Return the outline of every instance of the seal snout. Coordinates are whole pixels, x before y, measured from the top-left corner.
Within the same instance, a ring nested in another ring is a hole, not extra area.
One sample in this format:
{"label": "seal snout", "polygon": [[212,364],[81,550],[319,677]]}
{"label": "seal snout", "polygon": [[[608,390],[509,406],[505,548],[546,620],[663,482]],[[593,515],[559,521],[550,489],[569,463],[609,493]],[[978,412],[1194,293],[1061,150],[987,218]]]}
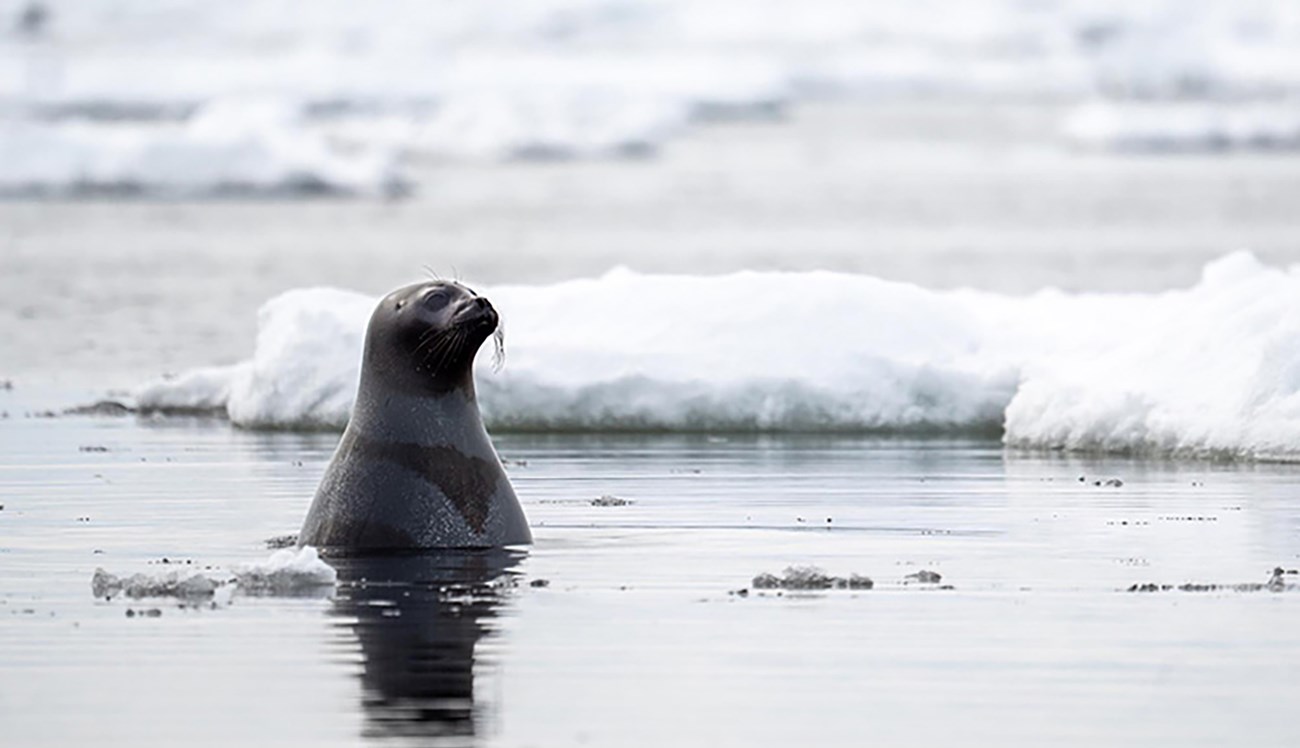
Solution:
{"label": "seal snout", "polygon": [[477,327],[484,327],[490,331],[496,327],[499,321],[499,315],[490,302],[485,297],[474,297],[463,304],[457,315],[457,321]]}

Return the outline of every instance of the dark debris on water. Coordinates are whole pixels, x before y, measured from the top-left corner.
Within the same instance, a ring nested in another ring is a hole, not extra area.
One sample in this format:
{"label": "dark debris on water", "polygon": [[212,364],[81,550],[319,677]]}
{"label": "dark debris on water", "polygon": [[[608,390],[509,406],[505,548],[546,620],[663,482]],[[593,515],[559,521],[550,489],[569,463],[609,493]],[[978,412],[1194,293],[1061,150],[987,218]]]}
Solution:
{"label": "dark debris on water", "polygon": [[631,500],[611,495],[603,495],[599,497],[591,500],[590,505],[598,507],[611,507],[626,506],[635,503]]}
{"label": "dark debris on water", "polygon": [[135,409],[120,402],[111,400],[103,400],[90,404],[64,409],[63,414],[68,415],[126,416],[135,413]]}
{"label": "dark debris on water", "polygon": [[1267,582],[1224,584],[1191,582],[1178,585],[1163,583],[1136,583],[1127,588],[1126,592],[1166,592],[1175,590],[1185,592],[1258,592],[1262,591],[1279,592],[1296,590],[1300,585],[1286,582],[1286,577],[1300,574],[1300,570],[1276,567],[1271,572]]}
{"label": "dark debris on water", "polygon": [[286,534],[284,535],[275,536],[264,541],[267,548],[272,550],[276,550],[295,547],[297,544],[298,534]]}
{"label": "dark debris on water", "polygon": [[[1121,479],[1117,478],[1099,479],[1095,479],[1090,482],[1096,487],[1104,487],[1117,488],[1121,487],[1125,484]],[[1085,475],[1081,475],[1077,478],[1079,483],[1088,483],[1089,479]]]}
{"label": "dark debris on water", "polygon": [[943,578],[939,573],[929,570],[922,570],[905,576],[905,583],[939,584]]}

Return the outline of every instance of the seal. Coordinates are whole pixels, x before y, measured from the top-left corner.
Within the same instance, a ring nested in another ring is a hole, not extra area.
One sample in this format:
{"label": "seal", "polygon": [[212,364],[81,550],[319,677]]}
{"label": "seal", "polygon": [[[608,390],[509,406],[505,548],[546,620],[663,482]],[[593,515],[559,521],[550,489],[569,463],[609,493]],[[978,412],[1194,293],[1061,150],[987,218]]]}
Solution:
{"label": "seal", "polygon": [[498,326],[500,318],[490,302],[461,284],[437,280],[402,287],[382,299],[371,316],[366,333],[359,388],[347,427],[321,482],[298,537],[298,545],[313,545],[326,554],[344,555],[424,549],[487,548],[532,543],[527,520],[485,429],[477,405],[472,370],[475,353]]}

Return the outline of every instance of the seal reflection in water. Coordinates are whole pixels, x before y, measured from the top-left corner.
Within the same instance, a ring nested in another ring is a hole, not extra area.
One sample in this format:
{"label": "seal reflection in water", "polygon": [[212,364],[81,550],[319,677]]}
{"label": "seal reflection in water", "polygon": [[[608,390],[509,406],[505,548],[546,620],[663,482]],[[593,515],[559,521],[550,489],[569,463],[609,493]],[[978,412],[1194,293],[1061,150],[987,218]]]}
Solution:
{"label": "seal reflection in water", "polygon": [[474,690],[476,650],[502,605],[502,591],[513,586],[514,571],[523,553],[501,549],[437,551],[416,554],[341,558],[336,561],[339,583],[332,612],[341,618],[339,625],[355,632],[362,654],[362,705],[365,717],[365,738],[400,737],[436,738],[439,745],[471,744],[483,720],[482,709],[475,706]]}
{"label": "seal reflection in water", "polygon": [[299,536],[299,544],[316,546],[328,555],[422,549],[498,547],[532,542],[527,521],[482,423],[476,401],[472,367],[477,350],[498,327],[498,314],[489,302],[458,283],[431,281],[400,288],[381,300],[368,324],[359,388],[348,426],[318,489]]}

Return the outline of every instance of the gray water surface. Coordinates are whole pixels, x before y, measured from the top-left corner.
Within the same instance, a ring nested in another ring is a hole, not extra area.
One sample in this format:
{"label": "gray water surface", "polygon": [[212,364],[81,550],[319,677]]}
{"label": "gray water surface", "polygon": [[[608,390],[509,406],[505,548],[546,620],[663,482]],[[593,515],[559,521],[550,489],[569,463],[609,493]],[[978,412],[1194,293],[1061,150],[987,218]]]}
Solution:
{"label": "gray water surface", "polygon": [[[118,574],[165,569],[176,562],[222,566],[267,558],[266,538],[295,531],[337,436],[245,433],[220,421],[65,418],[10,418],[0,426],[0,709],[7,744],[243,744],[720,745],[868,744],[921,745],[1295,745],[1300,731],[1287,706],[1298,694],[1300,595],[1295,591],[1127,592],[1133,583],[1263,583],[1274,566],[1300,566],[1300,498],[1296,467],[1083,459],[1005,453],[995,442],[786,437],[502,436],[496,441],[535,529],[536,543],[525,555],[368,573],[404,584],[359,583],[368,572],[342,566],[344,583],[327,597],[233,598],[228,605],[182,607],[174,600],[94,599],[89,582],[97,566]],[[749,588],[753,575],[805,564],[874,578],[872,591],[762,592]],[[906,575],[925,569],[941,573],[942,585],[906,584]],[[629,499],[626,506],[592,506],[602,494]],[[451,593],[427,582],[451,572]],[[128,617],[127,608],[162,613]]]}

